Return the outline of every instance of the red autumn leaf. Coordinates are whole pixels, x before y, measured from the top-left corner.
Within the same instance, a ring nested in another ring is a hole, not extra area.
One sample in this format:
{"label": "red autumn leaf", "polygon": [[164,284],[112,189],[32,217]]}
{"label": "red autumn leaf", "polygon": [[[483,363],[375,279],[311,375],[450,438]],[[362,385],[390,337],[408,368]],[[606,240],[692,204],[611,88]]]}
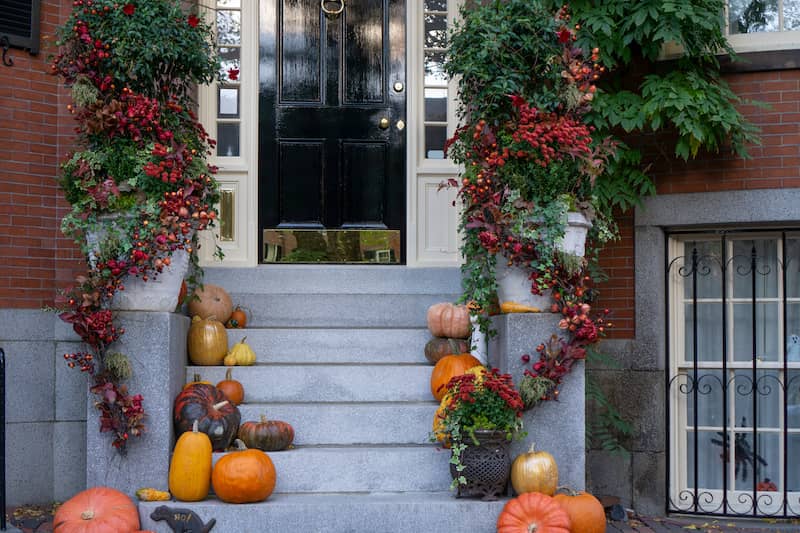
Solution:
{"label": "red autumn leaf", "polygon": [[131,3],[128,3],[124,6],[123,6],[122,10],[124,14],[130,16],[134,14],[135,10],[135,6]]}
{"label": "red autumn leaf", "polygon": [[559,32],[557,32],[559,42],[563,44],[569,42],[572,36],[570,31],[566,28],[562,28]]}
{"label": "red autumn leaf", "polygon": [[187,22],[192,28],[196,27],[199,23],[200,19],[196,16],[192,14],[188,16]]}
{"label": "red autumn leaf", "polygon": [[238,80],[240,70],[235,68],[231,68],[227,70],[228,77],[231,81],[235,81]]}

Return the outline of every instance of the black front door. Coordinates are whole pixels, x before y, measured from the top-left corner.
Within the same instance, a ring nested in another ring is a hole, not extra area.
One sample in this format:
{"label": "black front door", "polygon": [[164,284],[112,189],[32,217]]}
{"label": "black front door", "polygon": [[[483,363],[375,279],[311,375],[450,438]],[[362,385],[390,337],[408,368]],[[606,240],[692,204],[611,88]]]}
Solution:
{"label": "black front door", "polygon": [[[346,240],[367,248],[376,233],[388,230],[396,235],[397,251],[380,250],[387,255],[400,255],[405,213],[405,0],[294,0],[260,0],[259,173],[259,211],[262,260],[267,260],[267,249],[288,234],[296,247],[298,241],[308,241],[307,233],[316,234],[312,240],[329,240],[333,233],[349,234]],[[316,260],[338,261],[336,254]],[[281,250],[277,257],[286,257],[291,247]],[[359,243],[359,231],[371,234],[366,239],[362,236]]]}

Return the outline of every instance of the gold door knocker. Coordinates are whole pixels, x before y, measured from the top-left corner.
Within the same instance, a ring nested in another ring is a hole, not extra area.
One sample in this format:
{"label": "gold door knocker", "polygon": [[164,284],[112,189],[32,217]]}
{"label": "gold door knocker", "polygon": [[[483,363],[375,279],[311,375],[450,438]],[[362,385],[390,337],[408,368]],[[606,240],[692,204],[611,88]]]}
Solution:
{"label": "gold door knocker", "polygon": [[[320,0],[321,9],[325,14],[330,15],[337,15],[343,12],[345,5],[345,0]],[[329,4],[335,5],[338,4],[338,8],[331,8],[325,7]]]}

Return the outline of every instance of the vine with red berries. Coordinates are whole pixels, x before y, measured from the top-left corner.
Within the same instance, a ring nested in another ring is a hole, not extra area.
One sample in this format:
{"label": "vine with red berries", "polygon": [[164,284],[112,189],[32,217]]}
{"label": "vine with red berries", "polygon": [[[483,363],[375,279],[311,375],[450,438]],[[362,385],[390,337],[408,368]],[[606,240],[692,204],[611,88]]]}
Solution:
{"label": "vine with red berries", "polygon": [[[126,278],[135,276],[147,281],[155,278],[172,264],[172,254],[185,249],[196,270],[198,233],[215,223],[219,189],[213,175],[216,169],[206,163],[215,146],[191,109],[193,86],[214,80],[219,70],[210,26],[196,14],[183,12],[179,4],[168,0],[139,0],[122,3],[111,0],[74,0],[69,18],[59,30],[59,53],[52,59],[52,73],[61,77],[71,90],[73,103],[67,107],[76,120],[77,148],[62,165],[60,185],[72,208],[62,221],[62,232],[73,238],[87,257],[87,271],[58,297],[59,317],[73,327],[87,349],[63,355],[69,366],[90,374],[96,407],[100,413],[100,431],[112,434],[112,445],[124,454],[131,439],[145,432],[143,395],[131,393],[125,383],[133,373],[127,356],[110,350],[124,332],[109,307],[116,292],[125,290]],[[87,242],[87,234],[102,234],[98,242]],[[107,215],[116,215],[113,224],[103,220]]]}

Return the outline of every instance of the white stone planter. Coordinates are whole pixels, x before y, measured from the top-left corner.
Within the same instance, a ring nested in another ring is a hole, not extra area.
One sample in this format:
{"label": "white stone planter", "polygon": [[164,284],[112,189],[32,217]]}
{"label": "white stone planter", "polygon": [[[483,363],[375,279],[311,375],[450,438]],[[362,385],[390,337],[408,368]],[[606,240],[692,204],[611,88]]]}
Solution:
{"label": "white stone planter", "polygon": [[128,275],[123,278],[124,291],[116,291],[110,305],[110,309],[124,311],[159,311],[174,312],[177,306],[181,285],[188,270],[189,262],[189,254],[184,250],[176,250],[171,257],[171,265],[164,267],[162,272],[155,277],[151,275],[147,282],[138,277]]}
{"label": "white stone planter", "polygon": [[[530,269],[517,266],[509,267],[504,257],[498,256],[495,271],[498,298],[500,302],[515,302],[545,310],[549,308],[552,302],[550,290],[537,296],[531,293],[532,282],[529,278],[531,273]],[[568,224],[565,230],[565,235],[558,244],[558,248],[563,252],[580,257],[585,255],[585,243],[588,231],[592,225],[581,212],[568,212]]]}
{"label": "white stone planter", "polygon": [[[189,254],[184,250],[176,250],[171,257],[170,265],[164,267],[163,271],[156,276],[150,275],[147,282],[138,277],[126,274],[122,279],[124,290],[117,290],[109,306],[111,310],[124,311],[145,311],[174,312],[177,306],[181,285],[188,271],[189,263]],[[119,215],[104,215],[99,217],[100,223],[97,231],[87,233],[86,238],[89,249],[89,262],[93,269],[96,261],[94,252],[105,237],[115,226]]]}

